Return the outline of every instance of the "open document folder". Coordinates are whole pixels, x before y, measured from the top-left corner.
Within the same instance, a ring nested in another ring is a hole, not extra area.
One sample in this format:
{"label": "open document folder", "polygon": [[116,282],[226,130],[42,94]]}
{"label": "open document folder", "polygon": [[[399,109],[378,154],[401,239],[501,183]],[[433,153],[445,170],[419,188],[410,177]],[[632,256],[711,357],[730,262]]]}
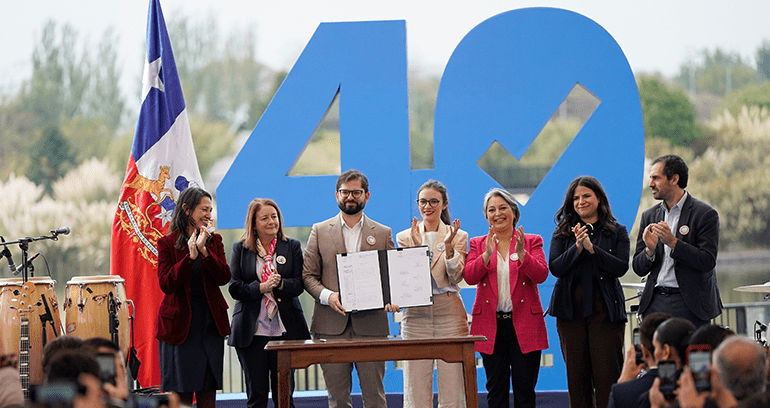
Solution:
{"label": "open document folder", "polygon": [[340,299],[343,307],[349,312],[382,308],[389,303],[404,307],[431,305],[433,301],[430,268],[429,248],[425,246],[418,247],[336,254]]}

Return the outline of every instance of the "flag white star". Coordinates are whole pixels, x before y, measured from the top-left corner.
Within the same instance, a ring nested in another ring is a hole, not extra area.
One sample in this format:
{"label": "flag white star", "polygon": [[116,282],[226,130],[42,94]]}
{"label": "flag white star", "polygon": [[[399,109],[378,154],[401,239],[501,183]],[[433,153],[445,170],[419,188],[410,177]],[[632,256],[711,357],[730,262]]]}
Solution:
{"label": "flag white star", "polygon": [[161,59],[160,57],[151,63],[145,62],[142,84],[142,101],[144,101],[151,88],[156,88],[163,92],[164,90],[164,85],[159,75],[162,65]]}
{"label": "flag white star", "polygon": [[159,205],[160,209],[160,213],[155,217],[158,219],[162,220],[162,225],[165,227],[168,222],[171,222],[173,216],[174,210],[168,210],[164,207]]}

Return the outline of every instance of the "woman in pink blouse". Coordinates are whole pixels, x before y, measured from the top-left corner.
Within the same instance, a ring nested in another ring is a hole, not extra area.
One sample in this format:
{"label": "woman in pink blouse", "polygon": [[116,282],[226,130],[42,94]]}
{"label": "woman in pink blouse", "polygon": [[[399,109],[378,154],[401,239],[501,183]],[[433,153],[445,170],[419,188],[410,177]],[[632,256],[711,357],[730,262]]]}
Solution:
{"label": "woman in pink blouse", "polygon": [[471,285],[477,285],[476,298],[472,313],[471,335],[486,335],[487,342],[476,342],[476,350],[481,354],[487,379],[487,406],[492,407],[509,407],[509,384],[513,385],[514,407],[535,407],[535,388],[539,370],[541,350],[548,348],[547,333],[537,284],[544,282],[549,273],[543,250],[543,240],[539,235],[525,234],[522,227],[516,227],[520,214],[514,198],[509,192],[495,187],[484,196],[484,214],[490,225],[488,235],[472,238],[463,274],[465,281]]}

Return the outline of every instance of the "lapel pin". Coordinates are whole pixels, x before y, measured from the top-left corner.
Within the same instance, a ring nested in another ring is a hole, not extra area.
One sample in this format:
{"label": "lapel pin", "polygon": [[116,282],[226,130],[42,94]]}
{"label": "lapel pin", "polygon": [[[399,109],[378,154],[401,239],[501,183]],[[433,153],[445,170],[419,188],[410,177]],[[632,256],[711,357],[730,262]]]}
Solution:
{"label": "lapel pin", "polygon": [[681,225],[679,229],[679,233],[684,236],[688,234],[690,230],[688,226],[686,225]]}
{"label": "lapel pin", "polygon": [[286,259],[283,255],[279,255],[276,259],[277,263],[282,265],[286,263]]}
{"label": "lapel pin", "polygon": [[445,244],[442,242],[437,244],[436,248],[439,252],[443,252],[445,249]]}
{"label": "lapel pin", "polygon": [[519,258],[517,253],[511,253],[509,257],[511,261],[517,261]]}
{"label": "lapel pin", "polygon": [[371,236],[368,236],[366,240],[368,244],[372,246],[376,244],[376,240],[375,237],[370,235]]}

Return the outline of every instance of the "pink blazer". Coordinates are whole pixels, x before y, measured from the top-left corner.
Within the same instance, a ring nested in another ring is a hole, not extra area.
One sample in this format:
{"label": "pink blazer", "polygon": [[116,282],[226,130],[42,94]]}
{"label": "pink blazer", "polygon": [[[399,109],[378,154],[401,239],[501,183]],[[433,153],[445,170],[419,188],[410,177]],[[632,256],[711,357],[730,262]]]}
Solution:
{"label": "pink blazer", "polygon": [[[543,250],[543,240],[539,235],[525,234],[525,248],[527,254],[523,262],[509,260],[511,298],[513,306],[512,320],[522,352],[527,353],[548,348],[548,341],[542,306],[537,285],[545,281],[548,275],[548,269]],[[471,335],[482,335],[489,339],[485,342],[476,342],[475,351],[487,354],[493,354],[496,334],[497,322],[496,310],[498,299],[497,256],[492,256],[488,265],[484,265],[482,257],[486,244],[486,235],[472,238],[463,274],[465,281],[470,285],[477,285],[476,297],[472,312]],[[511,254],[515,253],[515,237],[509,250]]]}

